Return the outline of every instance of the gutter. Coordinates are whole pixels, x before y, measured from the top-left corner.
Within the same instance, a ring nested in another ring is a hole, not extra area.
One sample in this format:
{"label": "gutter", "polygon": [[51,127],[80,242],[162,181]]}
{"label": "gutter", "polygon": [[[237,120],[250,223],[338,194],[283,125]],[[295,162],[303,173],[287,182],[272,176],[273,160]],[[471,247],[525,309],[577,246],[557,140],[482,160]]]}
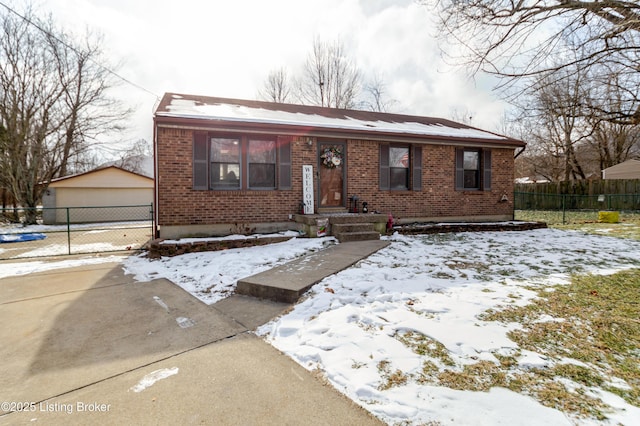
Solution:
{"label": "gutter", "polygon": [[158,175],[157,146],[157,125],[155,115],[153,121],[154,122],[153,131],[153,147],[154,169],[154,194],[153,217],[153,232],[152,239],[155,239],[159,237],[158,230],[158,202],[159,198],[158,181],[157,183]]}

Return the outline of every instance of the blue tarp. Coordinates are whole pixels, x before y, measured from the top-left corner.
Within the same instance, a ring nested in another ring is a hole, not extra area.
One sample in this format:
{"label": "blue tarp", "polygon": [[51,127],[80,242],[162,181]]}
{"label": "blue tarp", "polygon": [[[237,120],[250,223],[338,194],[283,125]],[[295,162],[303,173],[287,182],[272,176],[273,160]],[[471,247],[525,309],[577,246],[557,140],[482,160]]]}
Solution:
{"label": "blue tarp", "polygon": [[40,240],[45,239],[47,235],[40,233],[23,233],[21,234],[0,234],[0,243],[7,243],[22,242]]}

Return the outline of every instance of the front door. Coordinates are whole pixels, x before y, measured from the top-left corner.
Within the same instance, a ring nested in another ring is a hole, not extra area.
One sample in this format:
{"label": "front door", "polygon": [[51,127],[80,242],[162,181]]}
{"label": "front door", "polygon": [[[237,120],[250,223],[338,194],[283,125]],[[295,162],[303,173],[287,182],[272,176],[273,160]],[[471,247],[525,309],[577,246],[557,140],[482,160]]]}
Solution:
{"label": "front door", "polygon": [[345,160],[346,146],[344,142],[324,142],[320,141],[318,147],[319,192],[319,208],[337,208],[346,207],[344,191],[345,175],[346,164]]}

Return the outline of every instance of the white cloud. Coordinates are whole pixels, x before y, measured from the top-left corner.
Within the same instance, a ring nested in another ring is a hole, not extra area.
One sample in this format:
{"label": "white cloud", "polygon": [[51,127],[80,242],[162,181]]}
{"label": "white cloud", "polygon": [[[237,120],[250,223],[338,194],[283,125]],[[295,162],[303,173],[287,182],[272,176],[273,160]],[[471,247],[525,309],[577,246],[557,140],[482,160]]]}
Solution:
{"label": "white cloud", "polygon": [[[222,2],[151,0],[47,0],[40,8],[41,14],[50,11],[57,22],[78,34],[89,28],[104,35],[104,48],[113,63],[123,63],[117,72],[127,79],[158,95],[168,91],[215,96],[254,99],[270,69],[286,66],[293,75],[299,68],[309,52],[314,35],[329,40],[340,37],[351,50],[365,74],[377,72],[384,76],[390,97],[397,100],[400,113],[449,117],[451,109],[467,109],[476,113],[475,126],[488,128],[493,126],[493,118],[502,114],[503,103],[493,100],[487,86],[475,87],[463,73],[457,72],[442,61],[434,36],[435,26],[428,9],[410,0],[393,1],[389,0],[276,0],[268,2],[253,0]],[[152,109],[156,99],[148,93],[126,84],[116,93],[123,96],[136,110],[127,139],[152,138]]]}

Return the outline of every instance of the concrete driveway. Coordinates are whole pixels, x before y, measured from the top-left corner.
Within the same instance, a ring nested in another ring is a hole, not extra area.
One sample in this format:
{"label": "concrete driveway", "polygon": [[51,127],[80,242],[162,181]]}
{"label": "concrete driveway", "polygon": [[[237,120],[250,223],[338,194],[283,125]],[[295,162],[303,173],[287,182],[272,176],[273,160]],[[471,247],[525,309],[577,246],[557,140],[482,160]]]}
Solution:
{"label": "concrete driveway", "polygon": [[288,305],[235,295],[212,306],[205,305],[167,280],[137,283],[123,273],[120,264],[102,264],[0,279],[0,403],[0,424],[227,424],[342,424],[356,425],[381,424],[377,420],[249,331],[283,311]]}

